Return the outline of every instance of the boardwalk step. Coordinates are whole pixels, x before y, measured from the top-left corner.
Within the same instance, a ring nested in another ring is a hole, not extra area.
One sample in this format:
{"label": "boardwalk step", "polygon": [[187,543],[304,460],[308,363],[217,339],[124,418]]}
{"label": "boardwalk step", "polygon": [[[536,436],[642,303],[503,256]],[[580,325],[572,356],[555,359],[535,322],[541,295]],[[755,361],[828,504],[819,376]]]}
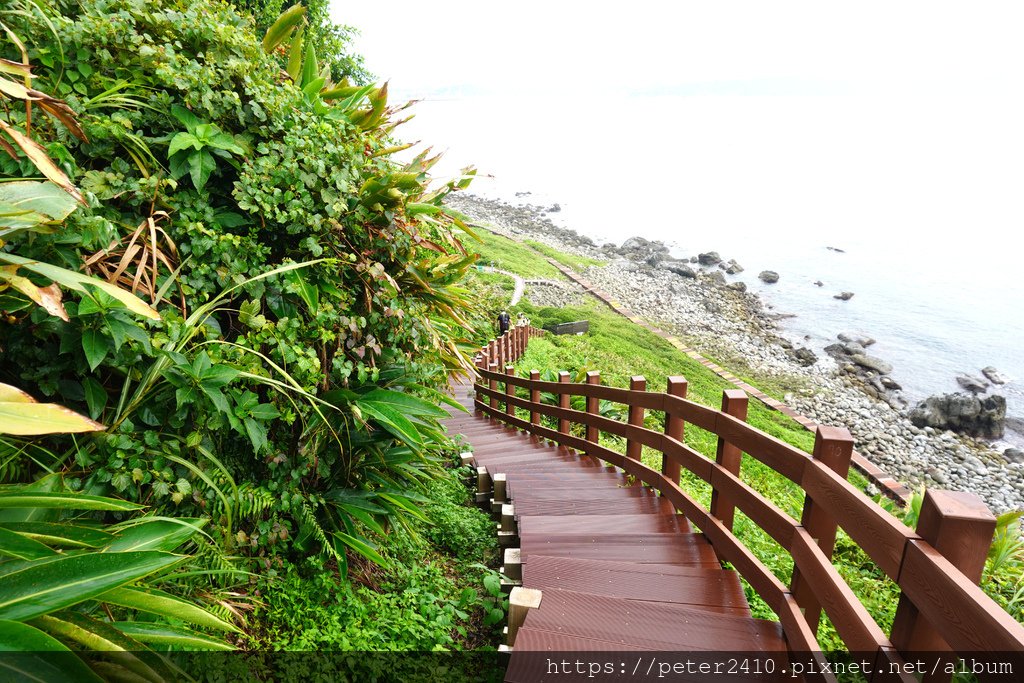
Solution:
{"label": "boardwalk step", "polygon": [[655,514],[632,514],[604,515],[597,514],[584,516],[540,515],[519,516],[518,525],[521,534],[534,533],[564,533],[570,531],[577,533],[641,533],[690,531],[689,526],[685,517],[677,515]]}
{"label": "boardwalk step", "polygon": [[705,566],[720,569],[720,565],[713,550],[702,534],[666,533],[662,534],[608,534],[598,535],[576,534],[521,534],[520,539],[521,556],[524,564],[528,564],[531,555],[634,562],[647,564],[658,563]]}
{"label": "boardwalk step", "polygon": [[622,649],[645,648],[681,651],[693,650],[704,651],[722,650],[725,643],[730,650],[754,652],[787,650],[780,626],[776,623],[747,617],[713,613],[700,609],[664,603],[643,602],[564,590],[545,590],[540,607],[529,612],[523,627],[547,632],[603,640],[618,644]]}
{"label": "boardwalk step", "polygon": [[516,503],[516,512],[517,516],[530,515],[576,515],[599,514],[655,514],[660,513],[671,514],[675,512],[671,504],[663,498],[648,497],[644,498],[623,498],[619,500],[607,501],[573,500],[521,501]]}
{"label": "boardwalk step", "polygon": [[[689,567],[673,567],[671,572],[637,571],[636,563],[625,562],[615,563],[534,555],[523,568],[523,580],[526,585],[544,591],[559,589],[632,600],[689,605],[695,608],[746,616],[749,608],[738,575],[733,571],[724,571],[719,568]],[[662,568],[666,565],[644,565],[644,568]]]}

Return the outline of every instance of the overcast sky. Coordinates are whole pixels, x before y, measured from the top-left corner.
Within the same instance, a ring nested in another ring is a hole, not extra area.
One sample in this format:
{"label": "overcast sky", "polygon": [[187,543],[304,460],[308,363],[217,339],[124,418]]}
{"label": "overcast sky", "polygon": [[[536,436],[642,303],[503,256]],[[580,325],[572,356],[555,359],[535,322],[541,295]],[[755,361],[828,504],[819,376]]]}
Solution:
{"label": "overcast sky", "polygon": [[840,6],[833,2],[653,2],[595,3],[525,0],[506,3],[464,0],[353,2],[336,0],[333,17],[362,31],[357,47],[374,73],[401,89],[421,94],[467,85],[490,94],[541,90],[599,94],[602,88],[685,93],[712,83],[733,90],[772,94],[914,90],[943,93],[950,90],[1006,97],[1020,96],[1024,61],[1024,2],[849,2]]}

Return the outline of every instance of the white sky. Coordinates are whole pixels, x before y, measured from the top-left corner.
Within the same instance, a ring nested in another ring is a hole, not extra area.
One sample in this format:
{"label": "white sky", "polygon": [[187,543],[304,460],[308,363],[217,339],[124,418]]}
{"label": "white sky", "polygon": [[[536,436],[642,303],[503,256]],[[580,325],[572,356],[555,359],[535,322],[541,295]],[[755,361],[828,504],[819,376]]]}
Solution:
{"label": "white sky", "polygon": [[620,87],[646,89],[705,83],[766,81],[803,84],[805,88],[901,89],[958,90],[1020,96],[1024,61],[1024,2],[846,2],[723,2],[719,1],[677,2],[634,0],[622,4],[526,0],[499,2],[457,0],[366,2],[335,1],[333,18],[361,29],[362,36],[357,45],[371,70],[403,91],[424,92],[468,84],[499,95],[514,89],[588,91]]}

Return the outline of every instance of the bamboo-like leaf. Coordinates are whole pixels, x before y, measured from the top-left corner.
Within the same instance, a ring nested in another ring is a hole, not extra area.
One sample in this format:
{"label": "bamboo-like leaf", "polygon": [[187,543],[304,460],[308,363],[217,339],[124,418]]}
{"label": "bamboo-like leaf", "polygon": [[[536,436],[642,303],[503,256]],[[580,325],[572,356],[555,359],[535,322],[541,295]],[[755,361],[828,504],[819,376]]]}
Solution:
{"label": "bamboo-like leaf", "polygon": [[30,65],[3,58],[0,58],[0,72],[22,77],[23,78],[27,77],[31,78],[32,77]]}
{"label": "bamboo-like leaf", "polygon": [[172,520],[147,520],[140,523],[133,523],[117,533],[116,538],[104,549],[108,552],[118,552],[152,550],[161,551],[172,551],[200,531],[207,522],[207,519],[191,518],[180,518]]}
{"label": "bamboo-like leaf", "polygon": [[73,493],[38,491],[25,490],[28,487],[19,487],[13,490],[6,490],[0,489],[0,509],[7,508],[50,508],[70,510],[101,510],[126,512],[141,509],[142,505],[112,498]]}
{"label": "bamboo-like leaf", "polygon": [[162,616],[205,627],[225,631],[239,632],[238,628],[214,615],[197,605],[178,597],[156,589],[124,586],[105,593],[95,598],[99,601]]}
{"label": "bamboo-like leaf", "polygon": [[144,622],[115,622],[114,626],[133,638],[143,643],[173,646],[179,648],[195,650],[213,650],[228,651],[236,649],[221,639],[210,636],[188,629],[161,624]]}
{"label": "bamboo-like leaf", "polygon": [[300,26],[293,36],[289,49],[287,65],[286,70],[293,83],[298,84],[302,71],[302,67],[303,57],[302,52],[304,33],[304,27]]}
{"label": "bamboo-like leaf", "polygon": [[69,318],[62,302],[62,298],[59,288],[54,285],[40,287],[27,278],[17,274],[17,266],[0,266],[0,281],[5,281],[12,288],[28,297],[33,302],[54,316],[68,322]]}
{"label": "bamboo-like leaf", "polygon": [[123,304],[133,312],[155,320],[160,319],[159,315],[155,310],[133,295],[110,283],[50,264],[32,260],[8,253],[0,253],[0,262],[10,263],[48,278],[59,285],[75,291],[86,292],[89,285],[100,289]]}
{"label": "bamboo-like leaf", "polygon": [[34,627],[17,621],[0,620],[0,650],[4,653],[0,660],[0,678],[12,681],[66,681],[70,683],[102,683],[102,679],[92,672],[86,664],[59,641]]}
{"label": "bamboo-like leaf", "polygon": [[146,653],[145,646],[107,623],[73,611],[65,611],[55,615],[43,616],[33,620],[31,624],[49,633],[78,644],[88,650],[105,652],[104,656],[144,680],[159,683],[175,679],[172,670],[161,661],[158,655]]}
{"label": "bamboo-like leaf", "polygon": [[111,542],[114,536],[98,528],[65,523],[41,522],[16,522],[0,521],[0,528],[15,532],[50,546],[76,548],[95,548]]}
{"label": "bamboo-like leaf", "polygon": [[317,61],[316,53],[313,41],[307,41],[302,68],[301,79],[298,85],[303,88],[317,78],[319,69]]}
{"label": "bamboo-like leaf", "polygon": [[5,528],[0,527],[0,556],[6,555],[20,559],[31,560],[53,555],[54,551],[38,541]]}
{"label": "bamboo-like leaf", "polygon": [[277,19],[268,29],[263,39],[262,44],[264,52],[269,53],[278,47],[298,24],[303,21],[306,9],[301,3],[297,3],[281,13]]}
{"label": "bamboo-like leaf", "polygon": [[390,563],[382,556],[368,543],[364,540],[343,532],[337,531],[332,535],[340,542],[366,558],[382,566],[386,566]]}
{"label": "bamboo-like leaf", "polygon": [[[41,181],[27,181],[0,182],[0,228],[10,228],[12,223],[23,223],[33,216],[40,216],[43,222],[64,220],[76,207],[74,199],[54,183]],[[14,210],[25,212],[20,219],[16,216],[11,216]]]}
{"label": "bamboo-like leaf", "polygon": [[117,553],[88,553],[67,556],[38,566],[32,563],[25,567],[0,577],[0,619],[26,620],[60,610],[93,598],[116,587],[127,584],[151,574],[174,566],[187,558],[161,552],[145,551]]}
{"label": "bamboo-like leaf", "polygon": [[[10,434],[22,436],[62,433],[77,433],[104,430],[104,426],[86,417],[57,404],[16,401],[8,402],[0,400],[0,434]],[[4,504],[0,502],[0,508]]]}
{"label": "bamboo-like leaf", "polygon": [[364,414],[374,419],[382,427],[405,443],[412,446],[421,447],[422,442],[414,424],[391,405],[384,403],[376,403],[372,401],[360,400],[355,403]]}
{"label": "bamboo-like leaf", "polygon": [[0,130],[7,134],[16,145],[21,148],[29,159],[43,175],[60,187],[80,203],[84,205],[86,203],[83,197],[64,172],[58,168],[40,145],[4,120],[0,118]]}
{"label": "bamboo-like leaf", "polygon": [[448,417],[448,412],[428,401],[407,393],[384,389],[375,389],[359,397],[359,402],[370,401],[374,403],[387,404],[406,415],[428,416],[442,419]]}

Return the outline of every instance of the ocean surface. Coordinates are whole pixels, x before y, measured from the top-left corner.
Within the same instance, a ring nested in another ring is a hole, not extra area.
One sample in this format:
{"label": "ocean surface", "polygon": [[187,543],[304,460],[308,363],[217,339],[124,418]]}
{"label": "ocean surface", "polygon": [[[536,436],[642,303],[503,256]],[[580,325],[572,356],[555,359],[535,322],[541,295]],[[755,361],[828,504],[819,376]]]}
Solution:
{"label": "ocean surface", "polygon": [[[481,175],[470,191],[516,204],[561,207],[547,217],[598,241],[619,243],[633,235],[665,241],[679,257],[712,250],[745,266],[740,278],[778,312],[796,314],[782,323],[785,333],[818,351],[842,332],[864,333],[878,340],[870,352],[890,362],[908,400],[959,389],[954,376],[992,366],[1015,380],[996,390],[1007,397],[1011,417],[1024,418],[1024,280],[1020,264],[1024,246],[1024,116],[1019,101],[952,96],[772,95],[617,96],[596,92],[591,96],[433,97],[414,106],[415,118],[396,132],[403,140],[428,142],[445,155],[434,176],[456,175],[462,166],[475,165]],[[779,272],[779,283],[765,286],[756,277],[765,268]],[[841,291],[855,292],[848,302],[832,298]],[[1020,445],[1024,437],[1009,432],[1006,441]]]}

